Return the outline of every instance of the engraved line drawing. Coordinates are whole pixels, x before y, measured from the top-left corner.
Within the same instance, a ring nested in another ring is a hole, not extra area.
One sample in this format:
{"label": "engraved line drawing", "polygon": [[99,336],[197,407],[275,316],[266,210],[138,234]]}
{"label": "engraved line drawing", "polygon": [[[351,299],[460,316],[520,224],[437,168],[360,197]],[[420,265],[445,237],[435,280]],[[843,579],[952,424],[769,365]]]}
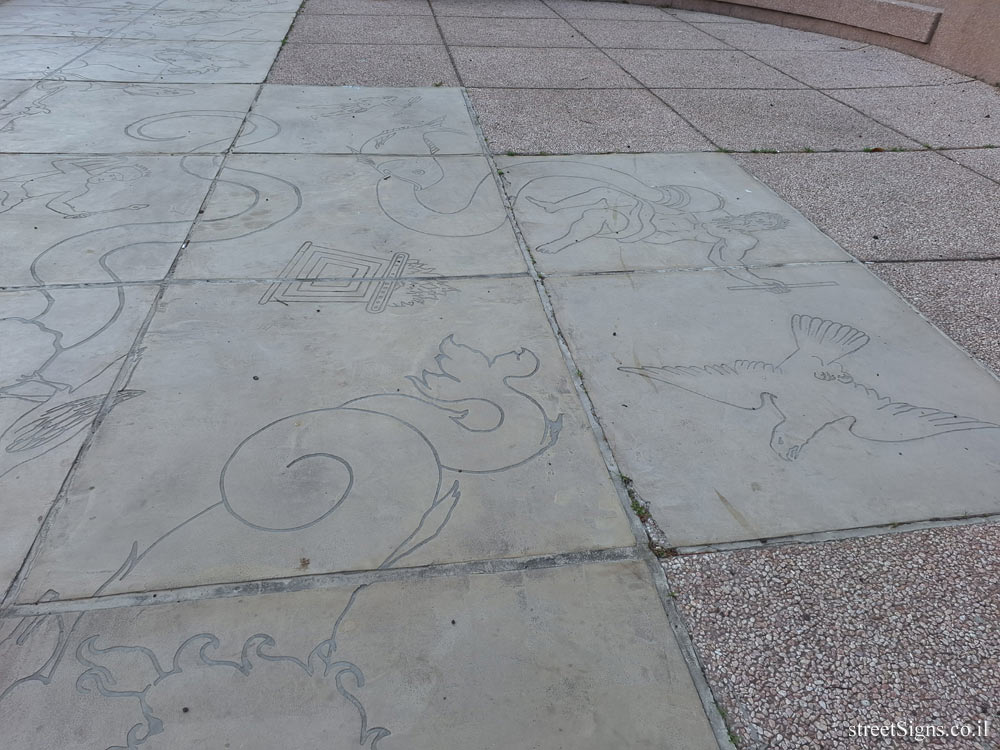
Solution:
{"label": "engraved line drawing", "polygon": [[[145,233],[154,238],[167,228],[188,227],[189,220],[122,224],[74,235],[43,250],[31,263],[30,276],[42,287],[33,291],[40,297],[40,311],[30,317],[16,316],[0,318],[0,345],[20,356],[0,359],[0,478],[25,462],[41,457],[89,427],[105,402],[112,408],[141,394],[127,388],[128,378],[113,397],[106,396],[123,367],[134,368],[139,360],[126,361],[124,351],[108,357],[101,335],[114,327],[126,306],[127,288],[119,285],[88,289],[88,316],[80,316],[73,305],[59,303],[79,295],[78,290],[44,286],[47,280],[80,274],[101,276],[111,283],[122,280],[112,265],[117,253],[145,245],[163,248],[173,258],[178,242],[159,239],[140,239]],[[115,158],[85,157],[53,161],[53,171],[37,175],[21,175],[0,181],[3,210],[12,210],[27,200],[50,198],[46,207],[70,219],[122,210],[144,211],[145,204],[81,211],[75,203],[101,183],[145,177],[143,168]],[[199,164],[184,156],[179,168],[199,180],[238,185],[252,193],[252,200],[231,215],[204,221],[207,241],[247,237],[281,223],[301,209],[301,193],[295,185],[267,174],[227,167],[221,175],[199,173]],[[184,133],[184,112],[143,119],[125,129],[127,134],[136,139],[152,139],[145,131],[161,123],[180,124],[179,132]],[[269,138],[280,129],[276,123],[259,115],[249,118],[249,133],[258,138]],[[266,225],[252,230],[244,219],[259,211],[268,217]],[[194,111],[190,116],[243,117],[243,113]],[[84,354],[84,367],[67,359],[68,352]],[[174,140],[177,136],[159,135],[156,140]],[[94,246],[103,250],[94,255]]]}
{"label": "engraved line drawing", "polygon": [[[247,63],[214,51],[221,44],[233,44],[207,41],[192,42],[157,40],[123,40],[114,45],[106,43],[98,49],[68,63],[53,75],[53,80],[77,80],[100,79],[109,75],[101,70],[105,68],[127,74],[131,79],[156,81],[165,76],[185,76],[206,75],[226,70],[236,70],[249,67]],[[85,58],[95,55],[91,60]]]}
{"label": "engraved line drawing", "polygon": [[379,313],[390,307],[410,306],[438,298],[457,289],[436,278],[410,279],[401,277],[433,274],[435,269],[418,261],[405,252],[396,252],[389,258],[373,256],[318,246],[306,241],[281,272],[281,277],[296,280],[275,282],[262,297],[259,303],[277,302],[282,304],[330,302],[364,303],[368,312]]}
{"label": "engraved line drawing", "polygon": [[770,438],[770,448],[782,459],[792,461],[799,459],[806,445],[825,429],[838,424],[857,438],[876,442],[899,443],[923,439],[950,432],[984,429],[1000,429],[1000,425],[942,410],[898,401],[857,380],[841,361],[870,342],[868,334],[849,325],[797,313],[791,317],[791,331],[797,348],[777,364],[756,360],[736,360],[732,363],[697,366],[654,366],[618,367],[622,371],[666,383],[719,403],[751,411],[768,408],[778,417]]}
{"label": "engraved line drawing", "polygon": [[[415,96],[405,99],[395,95],[383,95],[351,98],[347,101],[339,104],[327,105],[307,105],[295,107],[301,111],[311,112],[310,119],[317,120],[323,118],[352,116],[378,110],[386,110],[394,116],[400,114],[410,107],[420,102],[423,97]],[[371,142],[377,143],[380,137],[376,136]]]}
{"label": "engraved line drawing", "polygon": [[[239,442],[222,468],[219,480],[220,499],[168,530],[141,552],[134,541],[124,563],[93,592],[98,597],[134,572],[154,549],[199,521],[216,525],[226,516],[259,533],[293,534],[320,524],[332,524],[331,533],[358,534],[358,530],[336,526],[336,511],[349,502],[370,504],[385,497],[367,497],[363,478],[373,476],[368,466],[386,461],[362,438],[366,435],[416,464],[400,481],[401,519],[395,535],[380,527],[371,542],[385,555],[378,569],[390,568],[438,537],[453,516],[461,496],[457,473],[496,474],[525,464],[554,447],[562,430],[563,414],[550,418],[542,405],[519,384],[534,377],[541,367],[537,354],[523,347],[496,355],[456,342],[454,333],[440,341],[432,368],[406,378],[415,392],[386,392],[362,396],[339,405],[285,416],[262,427]],[[360,730],[355,736],[362,747],[376,748],[389,729],[369,726],[365,707],[352,691],[364,686],[363,672],[350,661],[335,660],[337,631],[366,585],[358,586],[334,622],[331,633],[305,659],[268,653],[276,643],[270,635],[257,633],[246,639],[239,662],[212,659],[210,652],[219,649],[220,637],[204,632],[185,640],[175,651],[171,669],[164,669],[149,648],[133,645],[97,646],[98,633],[81,639],[74,652],[84,671],[75,678],[79,692],[94,690],[109,699],[132,698],[142,719],[129,730],[125,745],[113,750],[133,750],[168,728],[155,707],[155,686],[184,672],[184,663],[237,671],[245,677],[254,675],[254,659],[293,665],[308,675],[333,673],[339,695],[355,709]],[[26,616],[0,644],[23,646],[35,639],[51,644],[36,671],[14,680],[0,695],[0,702],[30,683],[50,684],[86,614]],[[113,654],[138,660],[142,666],[120,675],[105,663]],[[40,600],[58,600],[58,592],[48,591]],[[400,473],[381,471],[391,479]],[[313,481],[318,470],[323,481]]]}
{"label": "engraved line drawing", "polygon": [[[515,212],[524,211],[525,202],[541,209],[559,223],[554,230],[562,233],[533,248],[538,253],[556,254],[591,239],[609,239],[625,245],[640,243],[664,245],[687,241],[700,243],[708,247],[707,260],[742,283],[729,290],[757,290],[784,294],[799,286],[760,276],[747,266],[746,257],[759,245],[759,233],[784,230],[790,222],[778,213],[759,211],[742,214],[731,214],[722,195],[704,188],[685,185],[649,185],[622,171],[584,162],[558,160],[549,161],[519,162],[504,168],[510,174],[543,172],[526,181],[515,193],[513,203]],[[554,192],[565,196],[555,200],[543,200],[539,195]],[[813,282],[804,286],[831,286],[837,282]]]}

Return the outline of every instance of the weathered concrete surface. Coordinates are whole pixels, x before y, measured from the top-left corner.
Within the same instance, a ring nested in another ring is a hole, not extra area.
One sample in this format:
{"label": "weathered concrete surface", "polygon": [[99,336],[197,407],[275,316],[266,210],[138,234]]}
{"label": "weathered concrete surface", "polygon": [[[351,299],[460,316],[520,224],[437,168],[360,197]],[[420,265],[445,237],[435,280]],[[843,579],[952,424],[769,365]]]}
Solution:
{"label": "weathered concrete surface", "polygon": [[[526,268],[489,165],[481,156],[368,157],[296,155],[240,155],[227,159],[220,183],[205,207],[204,221],[194,229],[191,244],[178,264],[177,275],[186,278],[250,278],[273,279],[372,278],[479,274],[526,273]],[[267,202],[256,197],[266,190]],[[394,256],[401,265],[390,269]]]}
{"label": "weathered concrete surface", "polygon": [[128,389],[106,400],[153,298],[154,288],[132,286],[126,291],[114,288],[95,289],[53,288],[47,290],[0,293],[0,339],[3,355],[0,359],[0,494],[4,523],[0,525],[0,590],[6,590],[21,565],[43,519],[52,504],[93,419],[101,409],[114,409],[140,394]]}
{"label": "weathered concrete surface", "polygon": [[5,261],[0,270],[0,285],[42,287],[53,284],[106,283],[162,279],[172,264],[215,177],[219,165],[213,156],[94,156],[63,154],[39,155],[0,155],[0,188],[5,195],[3,218],[5,229],[0,246]]}
{"label": "weathered concrete surface", "polygon": [[[0,127],[4,127],[3,142],[6,151],[62,154],[71,153],[93,154],[223,152],[231,146],[256,92],[255,87],[243,85],[210,86],[191,84],[180,86],[149,84],[44,80],[26,90],[0,112]],[[87,111],[87,117],[80,117],[80,111]]]}
{"label": "weathered concrete surface", "polygon": [[0,56],[0,76],[6,79],[35,80],[52,74],[68,63],[77,59],[83,54],[97,46],[101,40],[97,38],[92,39],[52,36],[8,36],[2,37],[4,48]]}
{"label": "weathered concrete surface", "polygon": [[788,294],[739,288],[723,271],[546,279],[559,319],[620,464],[674,545],[690,545],[1000,511],[996,488],[1000,472],[1000,383],[924,322],[860,265],[825,264],[766,270],[768,276],[790,285]]}
{"label": "weathered concrete surface", "polygon": [[143,558],[123,580],[106,586],[107,593],[324,572],[517,556],[630,545],[633,538],[529,279],[429,280],[406,282],[394,289],[380,312],[376,292],[385,284],[278,284],[173,286],[164,297],[144,341],[142,359],[128,386],[144,394],[111,414],[80,467],[22,591],[21,601],[33,601],[53,587],[62,597],[91,595],[124,563],[134,543]]}
{"label": "weathered concrete surface", "polygon": [[239,140],[235,150],[275,153],[356,153],[392,155],[478,154],[482,151],[462,93],[458,89],[329,87],[265,85],[253,108],[254,114],[277,123],[279,132],[262,142],[252,134],[247,140],[256,141],[245,146]]}
{"label": "weathered concrete surface", "polygon": [[730,265],[745,284],[765,284],[743,266],[794,262],[846,260],[849,256],[764,185],[743,172],[729,156],[718,154],[652,155],[566,157],[499,157],[497,161],[520,227],[537,266],[543,273],[674,268],[699,268],[712,265]]}
{"label": "weathered concrete surface", "polygon": [[112,36],[116,38],[171,40],[188,41],[206,40],[237,41],[279,41],[284,38],[294,17],[294,12],[279,13],[256,10],[223,11],[217,10],[206,11],[168,10],[157,8],[139,18]]}
{"label": "weathered concrete surface", "polygon": [[[601,750],[617,745],[655,750],[670,736],[671,747],[698,750],[717,748],[643,563],[567,567],[498,575],[439,577],[295,593],[152,607],[62,615],[62,624],[76,624],[52,684],[23,683],[0,708],[4,725],[15,727],[9,738],[52,746],[120,746],[129,737],[148,737],[147,747],[271,747],[291,740],[297,748],[361,747],[382,748],[489,748],[534,747]],[[38,624],[25,645],[4,644],[5,674],[30,674],[51,651],[55,617]]]}

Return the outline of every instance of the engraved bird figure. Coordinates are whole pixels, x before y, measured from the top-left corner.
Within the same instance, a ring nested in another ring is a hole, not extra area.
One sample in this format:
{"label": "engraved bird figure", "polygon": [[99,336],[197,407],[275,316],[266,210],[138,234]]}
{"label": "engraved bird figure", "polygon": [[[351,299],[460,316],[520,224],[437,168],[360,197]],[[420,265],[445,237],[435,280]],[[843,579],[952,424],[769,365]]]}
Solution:
{"label": "engraved bird figure", "polygon": [[791,317],[791,329],[797,349],[777,364],[756,360],[739,360],[729,363],[694,366],[654,366],[620,367],[619,370],[669,384],[717,402],[747,410],[757,410],[771,405],[779,419],[771,432],[770,447],[781,458],[790,461],[798,459],[805,445],[823,430],[839,422],[855,437],[870,441],[891,443],[913,441],[955,431],[986,429],[1000,429],[1000,425],[932,407],[919,406],[896,400],[856,380],[840,361],[870,343],[870,336],[853,326],[797,313]]}

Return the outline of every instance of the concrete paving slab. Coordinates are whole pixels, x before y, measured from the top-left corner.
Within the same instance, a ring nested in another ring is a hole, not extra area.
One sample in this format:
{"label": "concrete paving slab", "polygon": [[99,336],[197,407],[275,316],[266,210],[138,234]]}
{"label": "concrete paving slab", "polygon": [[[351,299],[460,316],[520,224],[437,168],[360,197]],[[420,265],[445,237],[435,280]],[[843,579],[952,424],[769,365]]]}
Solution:
{"label": "concrete paving slab", "polygon": [[367,16],[304,14],[297,20],[288,40],[294,42],[340,43],[373,45],[400,44],[443,44],[442,38],[432,17],[414,16]]}
{"label": "concrete paving slab", "polygon": [[[716,17],[716,21],[734,21],[730,23],[710,22],[703,27],[704,32],[741,50],[822,51],[859,49],[868,45],[863,42],[852,41],[815,33],[766,24],[741,22],[737,19],[720,19]],[[696,28],[703,28],[696,24]]]}
{"label": "concrete paving slab", "polygon": [[911,88],[873,89],[869,91],[830,91],[830,95],[854,107],[925,144],[933,146],[950,146],[961,147],[995,145],[1000,147],[1000,95],[995,88],[978,82],[967,84]]}
{"label": "concrete paving slab", "polygon": [[194,41],[203,40],[238,41],[281,41],[285,36],[295,16],[294,12],[268,12],[260,10],[218,10],[198,11],[157,9],[143,16],[112,36],[118,38]]}
{"label": "concrete paving slab", "polygon": [[[157,4],[159,0],[83,0],[46,0],[44,4],[47,7],[80,9],[98,9],[122,11],[147,11]],[[43,5],[36,0],[6,0],[3,4],[5,9],[22,8],[28,8],[33,9]]]}
{"label": "concrete paving slab", "polygon": [[[142,560],[122,580],[106,584],[103,592],[137,591],[328,572],[409,566],[631,546],[634,539],[529,278],[431,280],[371,283],[177,285],[167,291],[143,343],[143,355],[128,387],[145,393],[126,414],[105,421],[81,465],[21,593],[21,601],[34,601],[52,587],[64,597],[92,595],[136,549]],[[332,259],[337,248],[312,247],[312,252]]]}
{"label": "concrete paving slab", "polygon": [[46,155],[0,155],[0,194],[4,195],[3,216],[5,230],[0,246],[5,261],[0,271],[0,286],[42,286],[54,284],[107,283],[160,279],[166,274],[194,220],[219,166],[213,157],[157,157]]}
{"label": "concrete paving slab", "polygon": [[662,10],[670,16],[679,20],[691,23],[731,23],[754,24],[755,22],[726,15],[683,10],[666,7]]}
{"label": "concrete paving slab", "polygon": [[972,261],[965,260],[961,262],[881,263],[869,265],[871,270],[891,285],[905,298],[949,336],[998,373],[1000,373],[1000,340],[995,333],[1000,327],[1000,260]]}
{"label": "concrete paving slab", "polygon": [[272,83],[334,85],[354,85],[378,87],[393,86],[415,86],[458,85],[458,78],[444,45],[388,45],[318,44],[287,44],[275,62],[268,80]]}
{"label": "concrete paving slab", "polygon": [[98,45],[101,40],[96,38],[92,39],[51,36],[0,36],[0,79],[35,80],[54,73],[62,67]]}
{"label": "concrete paving slab", "polygon": [[0,8],[0,35],[29,36],[105,37],[121,29],[139,17],[140,13],[110,9],[82,8],[63,8],[38,5],[30,7],[9,7],[3,4]]}
{"label": "concrete paving slab", "polygon": [[[37,84],[0,112],[4,149],[12,152],[109,154],[223,152],[230,147],[245,117],[257,88],[245,85],[209,86],[194,84],[180,86],[137,83],[88,82],[47,80]],[[260,120],[255,123],[265,130],[272,128],[270,123]],[[251,121],[250,128],[259,131]]]}
{"label": "concrete paving slab", "polygon": [[475,87],[534,88],[640,88],[639,84],[600,50],[563,48],[546,49],[473,47],[454,46],[451,51],[464,85]]}
{"label": "concrete paving slab", "polygon": [[491,151],[495,153],[579,153],[687,151],[714,150],[714,146],[655,96],[643,90],[470,89],[469,94]]}
{"label": "concrete paving slab", "polygon": [[105,401],[152,301],[156,289],[133,286],[127,288],[83,289],[54,288],[48,291],[0,292],[0,336],[4,354],[0,368],[0,495],[3,499],[4,524],[0,524],[0,591],[5,591],[22,563],[96,416],[102,408],[113,410],[141,394],[127,388]]}
{"label": "concrete paving slab", "polygon": [[1,108],[16,98],[18,95],[32,86],[31,81],[22,81],[14,80],[6,81],[0,80],[0,108]]}
{"label": "concrete paving slab", "polygon": [[709,50],[629,50],[608,49],[606,53],[646,86],[653,88],[753,88],[784,89],[805,88],[802,84],[741,52],[728,52]]}
{"label": "concrete paving slab", "polygon": [[301,4],[301,0],[164,0],[156,5],[157,11],[204,11],[235,12],[296,12]]}
{"label": "concrete paving slab", "polygon": [[[831,99],[820,92],[808,90],[735,91],[729,90],[679,90],[663,89],[655,93],[723,148],[740,151],[759,149],[786,150],[801,150],[805,148],[816,150],[860,150],[864,148],[920,148],[920,144]],[[722,110],[729,113],[727,117],[719,117]]]}
{"label": "concrete paving slab", "polygon": [[768,274],[786,283],[814,285],[778,295],[740,288],[722,271],[658,274],[628,274],[546,279],[556,313],[620,465],[673,545],[701,544],[999,512],[996,488],[1000,473],[1000,382],[919,317],[859,264],[822,264],[767,269]]}
{"label": "concrete paving slab", "polygon": [[[175,273],[184,278],[308,279],[307,285],[324,286],[323,278],[390,279],[400,277],[523,273],[527,271],[487,160],[481,157],[419,157],[376,159],[345,156],[243,155],[227,159],[219,185],[206,205],[205,212]],[[403,177],[421,171],[432,178],[422,187]],[[262,206],[258,191],[265,190],[269,200]]]}
{"label": "concrete paving slab", "polygon": [[238,140],[235,151],[281,153],[359,153],[382,155],[480,154],[481,145],[471,120],[465,99],[460,91],[454,88],[380,88],[289,86],[266,84],[253,107],[254,114],[278,124],[278,133],[263,141],[260,132],[246,136],[247,145]]}
{"label": "concrete paving slab", "polygon": [[637,21],[573,20],[574,27],[585,34],[590,41],[601,47],[643,49],[728,49],[726,44],[687,24],[679,23],[669,17],[656,22]]}
{"label": "concrete paving slab", "polygon": [[630,20],[641,20],[662,21],[664,13],[660,9],[643,5],[632,5],[610,2],[599,2],[592,0],[547,0],[547,4],[562,17],[577,19]]}
{"label": "concrete paving slab", "polygon": [[[1000,693],[1000,642],[991,636],[992,626],[1000,617],[995,571],[1000,561],[1000,524],[977,524],[814,544],[676,557],[665,562],[678,606],[690,627],[710,681],[741,748],[760,750],[786,744],[792,738],[802,746],[840,750],[882,742],[858,738],[858,725],[879,725],[894,716],[934,717],[899,721],[945,728],[966,726],[970,736],[934,739],[923,729],[924,740],[896,738],[896,745],[914,744],[979,750],[996,744],[996,695]],[[991,718],[994,723],[988,737],[981,736]]]}
{"label": "concrete paving slab", "polygon": [[578,30],[562,19],[479,18],[457,16],[447,17],[437,19],[447,44],[456,45],[498,47],[533,47],[540,48],[563,47],[590,47],[594,46]]}
{"label": "concrete paving slab", "polygon": [[109,40],[60,69],[59,76],[72,80],[118,81],[154,83],[258,83],[263,81],[280,46],[279,42],[248,42],[133,40]]}
{"label": "concrete paving slab", "polygon": [[438,16],[510,17],[523,18],[553,18],[557,15],[540,0],[489,0],[485,2],[481,0],[431,0],[432,11]]}
{"label": "concrete paving slab", "polygon": [[887,153],[780,155],[735,155],[738,162],[795,206],[854,255],[864,260],[898,260],[996,257],[1000,249],[1000,219],[995,208],[1000,200],[1000,186],[946,159],[940,154],[931,152]]}
{"label": "concrete paving slab", "polygon": [[942,153],[948,158],[979,174],[1000,183],[1000,145],[996,148],[990,148],[962,150],[950,150]]}
{"label": "concrete paving slab", "polygon": [[793,51],[761,51],[755,53],[755,57],[789,74],[809,85],[819,88],[871,88],[883,86],[904,86],[938,84],[964,81],[969,78],[944,68],[885,48],[869,46],[858,50],[797,52]]}
{"label": "concrete paving slab", "polygon": [[[31,673],[45,658],[45,647],[60,622],[76,626],[50,685],[35,680],[21,684],[0,707],[5,722],[38,741],[57,747],[76,740],[99,746],[121,744],[130,733],[164,746],[270,747],[294,737],[296,747],[350,746],[413,749],[542,747],[599,750],[623,744],[631,748],[661,748],[664,736],[679,738],[671,746],[688,750],[714,750],[717,746],[644,564],[630,562],[554,568],[506,574],[437,577],[232,599],[62,615],[38,623],[21,645],[4,645],[4,674]],[[45,721],[51,710],[60,711],[60,722]]]}
{"label": "concrete paving slab", "polygon": [[[318,13],[348,15],[354,14],[365,15],[385,15],[389,16],[412,15],[432,15],[431,10],[427,0],[306,0],[301,9],[303,13]],[[187,0],[175,0],[180,3]]]}
{"label": "concrete paving slab", "polygon": [[829,260],[849,260],[848,255],[764,185],[742,171],[734,161],[724,154],[568,156],[564,157],[498,157],[498,162],[518,223],[538,268],[546,274],[672,268],[701,268],[712,265],[728,266],[741,284],[776,289],[772,281],[757,276],[750,265]]}

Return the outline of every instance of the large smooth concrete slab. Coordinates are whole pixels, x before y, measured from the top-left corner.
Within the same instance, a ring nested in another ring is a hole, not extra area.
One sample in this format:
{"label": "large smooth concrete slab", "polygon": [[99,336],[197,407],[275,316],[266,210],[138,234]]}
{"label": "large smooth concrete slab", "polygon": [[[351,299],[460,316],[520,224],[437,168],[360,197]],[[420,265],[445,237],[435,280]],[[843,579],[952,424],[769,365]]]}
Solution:
{"label": "large smooth concrete slab", "polygon": [[51,36],[0,36],[0,77],[5,79],[30,80],[42,78],[54,73],[67,64],[98,45],[102,41],[98,38],[82,38]]}
{"label": "large smooth concrete slab", "polygon": [[206,205],[203,221],[194,228],[191,243],[177,267],[179,278],[237,278],[282,279],[317,285],[380,280],[391,286],[391,279],[451,275],[526,273],[526,267],[489,164],[484,157],[373,157],[297,155],[236,155],[228,158],[219,183]]}
{"label": "large smooth concrete slab", "polygon": [[790,293],[776,294],[733,286],[724,271],[659,274],[629,274],[547,279],[557,315],[618,460],[673,545],[689,545],[1000,512],[996,489],[1000,473],[1000,383],[917,315],[859,264],[821,264],[767,269],[769,275],[789,285]]}
{"label": "large smooth concrete slab", "polygon": [[870,261],[994,258],[1000,254],[1000,215],[995,208],[1000,204],[1000,185],[945,158],[940,152],[906,152],[902,153],[744,154],[734,156],[747,170],[771,186],[856,257]]}
{"label": "large smooth concrete slab", "polygon": [[709,142],[653,94],[641,89],[608,90],[499,89],[469,89],[469,93],[489,148],[494,153],[589,153],[686,151],[713,150]]}
{"label": "large smooth concrete slab", "polygon": [[0,108],[14,100],[18,95],[32,86],[31,81],[8,80],[0,81]]}
{"label": "large smooth concrete slab", "polygon": [[213,157],[38,155],[0,155],[0,189],[5,197],[2,212],[5,230],[0,246],[5,261],[0,270],[0,286],[43,286],[55,284],[106,283],[160,279],[167,273],[195,219],[219,166]]}
{"label": "large smooth concrete slab", "polygon": [[267,84],[254,104],[253,113],[277,123],[279,132],[263,142],[256,132],[238,140],[235,150],[280,153],[359,153],[393,155],[480,154],[482,149],[461,90],[453,88],[381,88],[290,86]]}
{"label": "large smooth concrete slab", "polygon": [[[205,86],[196,84],[175,85],[48,80],[39,82],[0,112],[0,125],[3,129],[4,151],[64,154],[80,153],[101,154],[224,152],[232,145],[256,92],[255,87],[244,85]],[[257,131],[252,120],[247,129]]]}
{"label": "large smooth concrete slab", "polygon": [[0,35],[27,36],[105,37],[120,30],[141,16],[140,12],[81,7],[67,8],[38,5],[30,7],[10,7],[5,4],[0,7]]}
{"label": "large smooth concrete slab", "polygon": [[[714,750],[717,746],[645,565],[627,561],[488,575],[433,577],[287,593],[4,621],[3,677],[33,674],[51,653],[58,628],[74,625],[48,684],[36,678],[19,684],[0,704],[0,712],[8,737],[59,747],[74,745],[121,747],[129,738],[148,737],[150,747],[270,748],[293,741],[296,748],[352,747],[425,750],[473,747],[488,750],[537,747],[600,750],[616,746],[658,750],[667,736],[676,749]],[[58,710],[60,721],[46,719]]]}
{"label": "large smooth concrete slab", "polygon": [[295,16],[294,12],[272,12],[261,10],[226,11],[222,10],[163,10],[158,8],[145,14],[112,36],[124,38],[191,41],[202,40],[237,41],[279,41],[284,38]]}
{"label": "large smooth concrete slab", "polygon": [[263,12],[273,13],[295,13],[301,4],[301,0],[163,0],[156,4],[156,11],[207,11],[225,13]]}
{"label": "large smooth concrete slab", "polygon": [[59,74],[69,80],[112,81],[155,83],[259,83],[263,81],[280,47],[280,42],[243,42],[143,40],[122,40],[110,39],[61,68]]}
{"label": "large smooth concrete slab", "polygon": [[758,278],[749,268],[752,264],[849,259],[847,254],[759,181],[748,175],[726,154],[645,154],[559,157],[499,157],[497,161],[518,222],[536,264],[544,273],[724,266],[743,284],[773,286],[772,282]]}
{"label": "large smooth concrete slab", "polygon": [[[380,283],[178,285],[167,290],[142,344],[142,357],[128,388],[144,392],[105,420],[71,485],[22,591],[22,601],[34,601],[53,588],[64,597],[131,591],[320,573],[590,550],[633,545],[634,540],[530,278],[492,280],[427,279]],[[134,558],[127,577],[114,572]]]}
{"label": "large smooth concrete slab", "polygon": [[688,121],[698,128],[722,148],[738,151],[769,150],[817,151],[832,150],[859,151],[868,148],[921,148],[919,143],[832,99],[821,92],[809,90],[746,90],[662,89],[655,93]]}
{"label": "large smooth concrete slab", "polygon": [[139,395],[127,388],[108,398],[152,300],[155,289],[130,285],[126,288],[82,289],[70,288],[0,293],[0,444],[0,491],[4,521],[0,526],[0,591],[5,591],[23,561],[91,425],[100,412],[113,409]]}

